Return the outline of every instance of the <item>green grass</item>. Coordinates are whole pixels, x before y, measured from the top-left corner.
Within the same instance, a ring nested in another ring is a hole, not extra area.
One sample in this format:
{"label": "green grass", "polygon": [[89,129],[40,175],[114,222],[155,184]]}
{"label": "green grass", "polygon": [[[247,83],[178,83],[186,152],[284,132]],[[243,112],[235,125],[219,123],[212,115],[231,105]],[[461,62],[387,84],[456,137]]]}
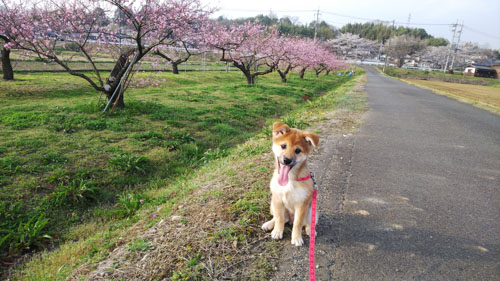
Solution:
{"label": "green grass", "polygon": [[[420,79],[437,80],[441,81],[458,83],[467,84],[475,84],[496,87],[498,87],[499,83],[496,79],[477,77],[465,76],[461,73],[457,72],[453,74],[444,73],[440,71],[426,71],[420,70],[399,68],[393,67],[388,67],[386,70],[386,74],[393,77],[401,78]],[[382,67],[378,67],[379,70],[382,70]]]}
{"label": "green grass", "polygon": [[[302,81],[293,73],[288,83],[282,85],[278,75],[273,74],[259,78],[256,85],[246,85],[241,73],[206,73],[194,72],[183,75],[160,74],[158,78],[166,80],[156,87],[130,89],[126,94],[124,110],[102,114],[103,103],[98,101],[98,95],[84,80],[62,73],[49,73],[17,74],[14,82],[0,82],[0,208],[0,258],[8,261],[13,256],[84,237],[67,230],[93,222],[108,222],[134,216],[144,203],[161,204],[179,195],[178,189],[167,190],[164,197],[149,198],[142,191],[160,188],[169,182],[187,177],[204,164],[225,157],[233,147],[259,133],[266,120],[279,118],[288,112],[304,104],[303,94],[316,98],[350,79],[333,75],[316,78],[309,74]],[[256,207],[245,201],[240,202],[235,212]]]}

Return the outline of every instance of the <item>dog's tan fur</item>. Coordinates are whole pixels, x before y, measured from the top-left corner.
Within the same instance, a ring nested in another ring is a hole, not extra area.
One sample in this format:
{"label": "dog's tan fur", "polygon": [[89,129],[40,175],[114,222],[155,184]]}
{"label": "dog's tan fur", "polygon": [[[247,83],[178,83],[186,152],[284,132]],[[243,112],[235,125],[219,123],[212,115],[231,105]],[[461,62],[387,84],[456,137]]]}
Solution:
{"label": "dog's tan fur", "polygon": [[[302,228],[306,226],[306,233],[310,236],[311,212],[311,205],[314,186],[312,179],[301,181],[297,181],[298,178],[306,177],[310,172],[307,166],[307,155],[318,145],[319,137],[315,134],[291,128],[287,125],[280,122],[275,122],[273,126],[273,151],[275,155],[275,170],[270,185],[272,195],[271,208],[272,219],[262,225],[262,229],[266,231],[273,230],[271,235],[273,239],[281,239],[283,236],[284,224],[293,220],[293,225],[291,241],[293,245],[299,246],[303,245],[302,232]],[[294,164],[288,173],[288,183],[282,187],[278,181],[280,165],[284,165],[285,158]],[[318,216],[316,212],[316,224]]]}

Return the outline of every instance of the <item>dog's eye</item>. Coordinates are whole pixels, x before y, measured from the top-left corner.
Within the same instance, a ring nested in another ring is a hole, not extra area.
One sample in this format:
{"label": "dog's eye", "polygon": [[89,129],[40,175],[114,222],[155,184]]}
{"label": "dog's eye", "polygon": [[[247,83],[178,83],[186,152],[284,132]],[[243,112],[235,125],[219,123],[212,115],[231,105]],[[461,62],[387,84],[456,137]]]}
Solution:
{"label": "dog's eye", "polygon": [[286,144],[282,144],[281,147],[282,149],[286,149]]}
{"label": "dog's eye", "polygon": [[301,153],[301,149],[297,148],[295,151],[296,155],[297,154]]}

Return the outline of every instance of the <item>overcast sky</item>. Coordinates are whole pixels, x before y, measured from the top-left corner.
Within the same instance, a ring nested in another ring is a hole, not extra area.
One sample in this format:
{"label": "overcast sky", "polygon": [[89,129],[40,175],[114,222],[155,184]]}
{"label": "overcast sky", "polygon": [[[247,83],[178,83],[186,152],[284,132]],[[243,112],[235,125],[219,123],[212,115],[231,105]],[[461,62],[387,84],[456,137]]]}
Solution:
{"label": "overcast sky", "polygon": [[[436,37],[443,37],[451,41],[452,35],[450,24],[463,21],[464,25],[461,42],[476,42],[484,47],[500,49],[500,0],[383,0],[305,0],[300,1],[294,0],[201,0],[204,4],[221,9],[213,17],[223,16],[230,18],[236,18],[253,16],[263,14],[267,15],[271,12],[279,17],[288,16],[297,18],[300,23],[308,23],[315,19],[315,12],[319,7],[320,13],[319,19],[337,27],[340,27],[347,23],[366,22],[372,19],[385,20],[390,21],[395,20],[397,24],[407,26],[409,14],[411,14],[409,27],[418,27],[425,28],[427,32]],[[429,24],[446,24],[444,25],[427,25]]]}

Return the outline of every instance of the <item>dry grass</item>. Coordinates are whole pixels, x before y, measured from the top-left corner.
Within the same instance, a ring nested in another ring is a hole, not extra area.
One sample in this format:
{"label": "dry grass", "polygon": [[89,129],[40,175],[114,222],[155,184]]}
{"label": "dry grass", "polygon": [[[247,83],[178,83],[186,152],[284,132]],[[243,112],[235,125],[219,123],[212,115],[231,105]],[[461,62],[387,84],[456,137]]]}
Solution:
{"label": "dry grass", "polygon": [[420,80],[412,79],[400,79],[406,82],[417,86],[429,89],[439,94],[454,98],[460,101],[471,104],[498,114],[500,114],[500,88],[476,85],[462,84],[437,81]]}

